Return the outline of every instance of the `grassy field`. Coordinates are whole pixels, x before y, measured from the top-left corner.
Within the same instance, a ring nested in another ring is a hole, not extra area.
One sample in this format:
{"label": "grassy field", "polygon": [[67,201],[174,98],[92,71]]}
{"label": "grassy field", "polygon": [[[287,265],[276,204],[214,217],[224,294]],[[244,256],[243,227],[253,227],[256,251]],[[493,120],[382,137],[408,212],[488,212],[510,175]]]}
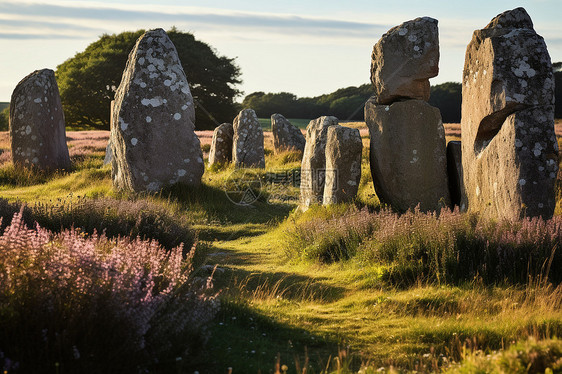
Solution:
{"label": "grassy field", "polygon": [[[288,119],[293,125],[301,129],[306,129],[306,127],[310,121],[309,119]],[[261,125],[264,130],[271,130],[271,119],[269,118],[259,118],[260,125]]]}
{"label": "grassy field", "polygon": [[[34,211],[39,220],[54,227],[87,222],[87,201],[133,201],[141,202],[147,218],[169,222],[167,215],[195,229],[198,242],[196,275],[213,275],[215,289],[220,290],[220,310],[208,328],[208,342],[197,355],[174,364],[177,373],[364,373],[381,371],[420,372],[449,371],[472,372],[472,368],[499,366],[505,372],[502,362],[523,367],[522,372],[545,372],[545,365],[556,372],[561,368],[562,344],[555,339],[562,334],[562,288],[549,282],[549,276],[561,270],[544,266],[522,282],[509,277],[491,281],[480,271],[469,277],[437,278],[420,267],[409,268],[408,264],[426,263],[415,253],[418,248],[450,247],[450,238],[481,236],[497,237],[498,245],[525,250],[530,245],[521,238],[522,225],[511,227],[482,223],[462,214],[442,223],[432,216],[417,214],[402,217],[382,210],[373,188],[367,160],[368,148],[364,149],[363,171],[357,203],[326,208],[319,207],[302,214],[296,210],[297,187],[264,183],[272,175],[289,175],[300,168],[299,154],[290,153],[277,155],[267,152],[265,170],[250,171],[250,177],[263,181],[257,189],[260,197],[250,205],[236,205],[225,191],[227,184],[249,177],[229,167],[206,169],[201,187],[178,186],[153,196],[125,194],[112,190],[109,166],[103,166],[107,132],[72,132],[68,134],[73,171],[51,175],[17,170],[10,164],[6,133],[0,136],[0,197],[42,207]],[[165,223],[146,235],[175,243],[166,232],[172,223]],[[412,249],[404,259],[390,259],[381,255],[388,246],[396,253]],[[506,242],[501,230],[515,233],[518,242]],[[405,227],[404,232],[384,227],[385,222],[396,222],[395,227]],[[112,222],[103,211],[99,222]],[[336,254],[329,258],[316,255],[327,251]],[[447,137],[457,137],[452,125]],[[528,260],[524,259],[522,265],[527,272]],[[125,226],[123,232],[137,232]],[[351,124],[364,129],[362,123]],[[495,245],[492,238],[487,246]]]}

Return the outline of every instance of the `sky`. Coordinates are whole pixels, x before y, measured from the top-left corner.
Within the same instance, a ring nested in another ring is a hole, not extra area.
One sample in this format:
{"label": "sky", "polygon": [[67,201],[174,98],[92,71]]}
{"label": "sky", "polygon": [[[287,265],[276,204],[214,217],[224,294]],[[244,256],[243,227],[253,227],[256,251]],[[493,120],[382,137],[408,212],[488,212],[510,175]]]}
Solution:
{"label": "sky", "polygon": [[239,87],[246,95],[256,91],[273,92],[291,92],[300,97],[321,95],[343,87],[355,86],[369,82],[370,56],[373,46],[388,29],[405,21],[426,15],[439,20],[440,54],[440,73],[430,83],[437,84],[449,81],[461,82],[465,51],[474,30],[483,28],[495,15],[522,5],[533,19],[535,30],[544,37],[553,62],[562,61],[562,0],[509,1],[499,0],[399,0],[395,1],[363,0],[285,0],[281,1],[261,0],[159,0],[105,0],[89,1],[67,0],[0,0],[0,101],[9,101],[13,90],[19,81],[34,70],[48,68],[55,70],[56,66],[80,52],[105,33],[111,34],[142,29],[162,28],[168,30],[174,25],[180,30],[193,33],[196,38],[214,47],[218,54],[233,58],[241,69],[243,82]]}

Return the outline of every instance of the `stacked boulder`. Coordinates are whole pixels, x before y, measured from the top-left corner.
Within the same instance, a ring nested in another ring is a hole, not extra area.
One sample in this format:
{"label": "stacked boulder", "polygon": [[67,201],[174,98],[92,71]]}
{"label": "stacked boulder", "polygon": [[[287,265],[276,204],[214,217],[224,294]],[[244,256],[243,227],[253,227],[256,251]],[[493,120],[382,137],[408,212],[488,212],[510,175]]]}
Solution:
{"label": "stacked boulder", "polygon": [[304,152],[305,144],[306,141],[304,136],[300,130],[289,122],[282,114],[273,114],[271,117],[271,126],[274,143],[274,152],[277,154],[289,150],[294,150]]}
{"label": "stacked boulder", "polygon": [[57,83],[54,72],[49,69],[44,69],[33,72],[18,83],[11,97],[9,121],[12,156],[13,163],[20,166],[33,167],[43,170],[70,169],[71,165],[66,139],[65,122]]}
{"label": "stacked boulder", "polygon": [[212,140],[209,156],[209,166],[216,164],[226,164],[232,162],[232,156],[233,140],[234,132],[233,125],[229,123],[224,123],[215,128],[213,135]]}
{"label": "stacked boulder", "polygon": [[323,204],[325,205],[342,203],[351,201],[356,197],[358,190],[361,177],[362,142],[359,130],[357,129],[336,125],[328,127],[325,151],[326,168],[325,181],[323,196]]}
{"label": "stacked boulder", "polygon": [[438,75],[439,48],[437,20],[427,17],[423,17],[406,22],[389,30],[373,48],[371,71],[371,79],[376,93],[365,105],[365,120],[370,132],[370,155],[371,171],[376,192],[380,200],[402,211],[419,206],[423,210],[437,210],[450,203],[447,174],[445,133],[439,110],[429,105],[429,78]]}
{"label": "stacked boulder", "polygon": [[462,155],[465,195],[463,205],[470,211],[475,211],[487,216],[511,219],[527,216],[552,217],[555,205],[554,186],[558,169],[558,147],[554,130],[554,82],[551,62],[544,39],[534,31],[531,19],[522,7],[498,15],[483,29],[475,31],[467,49],[463,74],[462,129]]}
{"label": "stacked boulder", "polygon": [[232,158],[236,168],[248,168],[252,167],[261,168],[265,168],[264,139],[263,131],[261,127],[255,111],[251,109],[243,109],[233,121],[233,127],[234,133],[233,137]]}
{"label": "stacked boulder", "polygon": [[195,119],[194,104],[187,79],[182,67],[175,47],[163,29],[156,29],[144,33],[138,40],[128,59],[121,83],[115,95],[110,139],[112,155],[112,173],[113,183],[116,188],[134,191],[157,191],[166,186],[176,183],[199,184],[204,170],[204,164],[199,140],[194,131],[194,123]]}

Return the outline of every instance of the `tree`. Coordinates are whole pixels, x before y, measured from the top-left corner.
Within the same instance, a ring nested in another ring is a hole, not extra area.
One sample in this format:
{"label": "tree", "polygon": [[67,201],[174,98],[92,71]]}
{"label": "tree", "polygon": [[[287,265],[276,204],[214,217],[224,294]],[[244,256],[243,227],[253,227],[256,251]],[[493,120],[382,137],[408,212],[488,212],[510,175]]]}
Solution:
{"label": "tree", "polygon": [[350,87],[339,89],[332,93],[311,98],[298,98],[293,94],[284,92],[278,93],[273,93],[255,92],[246,96],[242,104],[242,108],[251,108],[255,110],[258,117],[264,118],[268,117],[274,113],[279,113],[289,118],[298,118],[309,119],[327,115],[332,115],[342,119],[346,119],[363,120],[363,114],[362,106],[365,102],[372,94],[372,89],[370,84],[365,84],[358,87]]}
{"label": "tree", "polygon": [[[82,127],[92,127],[100,129],[109,129],[110,103],[119,84],[126,64],[129,53],[145,30],[139,30],[134,32],[124,32],[120,34],[104,35],[85,49],[57,67],[56,75],[67,125]],[[196,125],[197,129],[213,128],[216,122],[231,121],[236,114],[237,107],[233,100],[241,93],[235,86],[240,83],[240,70],[233,59],[217,55],[217,52],[204,42],[196,40],[192,34],[179,31],[173,27],[167,34],[176,47],[181,62],[189,82],[192,94],[196,102]]]}
{"label": "tree", "polygon": [[448,82],[431,87],[429,104],[440,109],[442,119],[444,123],[460,123],[461,119],[462,91],[462,84],[455,82]]}
{"label": "tree", "polygon": [[9,128],[9,107],[6,107],[0,111],[0,131],[7,131]]}

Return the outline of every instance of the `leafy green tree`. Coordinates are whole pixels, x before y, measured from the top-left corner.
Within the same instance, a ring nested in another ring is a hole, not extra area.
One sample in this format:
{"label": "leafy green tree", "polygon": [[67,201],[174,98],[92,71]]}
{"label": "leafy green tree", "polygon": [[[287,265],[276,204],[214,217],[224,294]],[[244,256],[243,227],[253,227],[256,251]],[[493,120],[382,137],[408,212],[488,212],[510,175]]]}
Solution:
{"label": "leafy green tree", "polygon": [[9,107],[5,107],[4,109],[0,111],[0,131],[7,131],[9,128]]}
{"label": "leafy green tree", "polygon": [[339,89],[332,93],[311,98],[298,98],[293,94],[284,92],[278,93],[273,93],[255,92],[246,96],[242,104],[243,108],[251,108],[255,110],[258,117],[265,118],[269,117],[272,113],[280,113],[289,118],[299,118],[310,119],[326,115],[334,115],[341,119],[348,119],[363,120],[363,114],[362,106],[365,102],[372,94],[372,90],[370,84],[366,84],[358,87],[350,87]]}
{"label": "leafy green tree", "polygon": [[[110,103],[119,84],[126,64],[129,53],[145,30],[139,30],[134,32],[124,32],[120,34],[104,35],[85,49],[57,67],[56,74],[66,121],[69,126],[90,127],[101,129],[109,129]],[[240,83],[240,70],[233,59],[217,55],[216,51],[204,42],[196,40],[192,34],[179,31],[174,27],[167,33],[176,47],[190,86],[192,94],[196,102],[196,128],[214,128],[216,122],[231,121],[238,109],[234,99],[240,92],[235,86]]]}
{"label": "leafy green tree", "polygon": [[443,122],[446,123],[460,123],[461,119],[462,91],[462,84],[455,82],[448,82],[431,87],[429,104],[440,109]]}

